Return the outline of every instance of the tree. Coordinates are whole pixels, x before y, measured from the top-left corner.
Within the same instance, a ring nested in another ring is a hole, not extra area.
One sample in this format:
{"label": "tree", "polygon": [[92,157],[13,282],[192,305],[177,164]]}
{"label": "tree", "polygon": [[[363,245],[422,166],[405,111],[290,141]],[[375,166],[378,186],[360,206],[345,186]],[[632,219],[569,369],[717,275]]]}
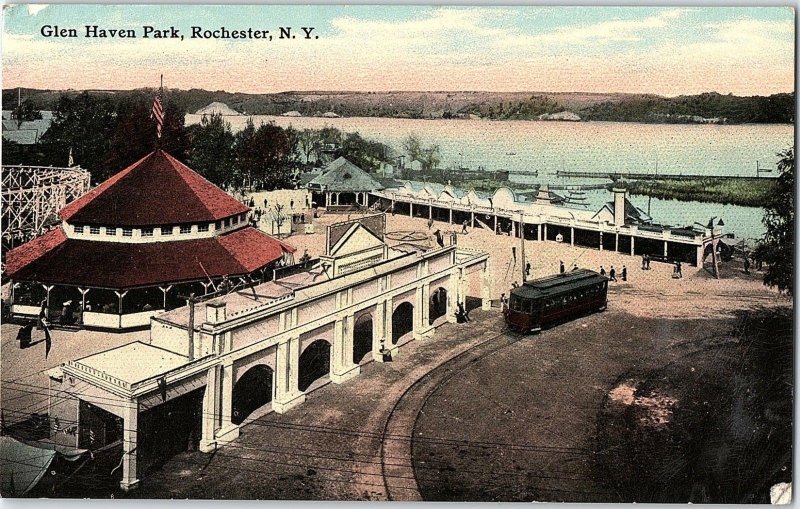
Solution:
{"label": "tree", "polygon": [[764,284],[776,288],[793,296],[794,246],[794,231],[795,221],[794,212],[795,168],[794,151],[792,147],[777,155],[781,158],[778,164],[779,176],[773,193],[765,206],[765,213],[763,221],[767,231],[755,251],[755,258],[767,264],[767,270],[764,276]]}
{"label": "tree", "polygon": [[213,114],[209,116],[204,115],[199,125],[190,126],[189,137],[191,141],[191,150],[189,156],[189,166],[219,187],[228,187],[233,184],[234,176],[233,168],[234,164],[234,136],[231,131],[230,124],[225,122],[221,114]]}
{"label": "tree", "polygon": [[18,127],[24,121],[30,121],[40,119],[42,118],[40,111],[36,110],[31,102],[27,100],[25,100],[12,110],[11,114],[11,118],[18,121]]}
{"label": "tree", "polygon": [[36,162],[43,165],[66,166],[70,150],[72,150],[75,163],[91,172],[93,183],[103,180],[106,156],[117,121],[117,114],[113,104],[108,96],[95,96],[84,92],[74,97],[61,95],[54,111],[54,117],[50,127],[43,135],[38,146],[39,157]]}
{"label": "tree", "polygon": [[315,148],[315,146],[318,142],[317,134],[314,130],[306,128],[298,133],[298,147],[304,157],[306,164],[310,163],[310,160]]}
{"label": "tree", "polygon": [[290,179],[289,171],[291,147],[286,131],[273,123],[263,124],[256,129],[250,120],[244,130],[236,135],[236,162],[237,172],[243,177],[245,185],[269,190],[288,187]]}
{"label": "tree", "polygon": [[185,113],[166,96],[162,101],[164,112],[164,120],[161,139],[157,137],[156,123],[151,117],[153,94],[142,92],[132,96],[126,97],[117,104],[116,111],[117,122],[112,131],[111,140],[104,160],[103,177],[107,178],[145,156],[157,148],[161,148],[180,160],[186,162],[188,157],[188,139],[185,127]]}

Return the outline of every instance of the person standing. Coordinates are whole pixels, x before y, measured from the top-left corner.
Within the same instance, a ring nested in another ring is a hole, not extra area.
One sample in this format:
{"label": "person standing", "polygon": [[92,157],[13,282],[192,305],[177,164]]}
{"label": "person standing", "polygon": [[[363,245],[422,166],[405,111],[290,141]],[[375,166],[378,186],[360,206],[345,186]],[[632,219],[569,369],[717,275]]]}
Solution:
{"label": "person standing", "polygon": [[467,220],[464,220],[462,224],[462,234],[468,234],[467,228],[468,222]]}
{"label": "person standing", "polygon": [[627,269],[625,265],[624,264],[621,273],[621,277],[623,282],[626,282],[627,280]]}
{"label": "person standing", "polygon": [[682,265],[680,261],[678,261],[676,266],[677,270],[677,274],[679,278],[682,278]]}
{"label": "person standing", "polygon": [[469,322],[470,320],[464,307],[464,306],[463,302],[459,302],[457,305],[458,309],[458,314],[457,316],[459,321],[463,323]]}
{"label": "person standing", "polygon": [[610,269],[609,276],[609,280],[612,281],[617,282],[616,275],[616,271],[614,266],[612,265]]}
{"label": "person standing", "polygon": [[506,312],[508,310],[507,299],[505,295],[505,293],[502,293],[500,297],[500,301],[501,309],[502,312]]}
{"label": "person standing", "polygon": [[647,255],[645,254],[642,255],[641,270],[646,270],[646,261]]}
{"label": "person standing", "polygon": [[565,271],[565,266],[563,261],[564,260],[560,261],[560,272],[562,275]]}
{"label": "person standing", "polygon": [[434,223],[434,222],[432,218],[430,218],[427,223],[428,228],[430,231],[432,227]]}
{"label": "person standing", "polygon": [[750,273],[750,262],[749,258],[746,253],[744,259],[744,273],[749,275]]}
{"label": "person standing", "polygon": [[599,272],[601,276],[605,276],[606,275],[606,271],[602,265],[600,266],[600,270]]}
{"label": "person standing", "polygon": [[530,276],[531,270],[531,263],[527,261],[525,269],[526,276]]}

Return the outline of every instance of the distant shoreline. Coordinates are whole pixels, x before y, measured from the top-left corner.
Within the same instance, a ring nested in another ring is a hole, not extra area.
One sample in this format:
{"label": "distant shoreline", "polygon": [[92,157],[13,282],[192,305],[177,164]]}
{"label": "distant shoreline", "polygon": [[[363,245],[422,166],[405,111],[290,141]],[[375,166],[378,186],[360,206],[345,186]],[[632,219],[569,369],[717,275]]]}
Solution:
{"label": "distant shoreline", "polygon": [[[725,95],[714,92],[668,97],[649,94],[608,93],[484,92],[289,92],[262,94],[249,94],[220,91],[165,89],[165,99],[176,104],[189,115],[217,102],[243,114],[280,116],[289,112],[296,112],[304,117],[318,116],[327,113],[343,117],[440,119],[535,120],[550,117],[557,122],[561,116],[567,121],[598,121],[666,124],[793,124],[795,108],[794,92],[775,94],[768,96],[743,96]],[[39,110],[54,110],[61,95],[78,95],[84,91],[43,90],[15,88],[3,90],[3,104],[16,104],[18,94]],[[91,95],[102,95],[113,101],[122,101],[132,97],[152,96],[154,88],[123,91],[85,91]]]}

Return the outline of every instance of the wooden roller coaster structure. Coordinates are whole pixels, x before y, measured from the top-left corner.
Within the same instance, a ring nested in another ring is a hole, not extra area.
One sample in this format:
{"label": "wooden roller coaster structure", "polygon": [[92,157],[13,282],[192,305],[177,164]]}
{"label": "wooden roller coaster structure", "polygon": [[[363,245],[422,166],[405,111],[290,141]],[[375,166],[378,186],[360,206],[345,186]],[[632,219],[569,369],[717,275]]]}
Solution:
{"label": "wooden roller coaster structure", "polygon": [[1,173],[2,177],[1,188],[2,209],[1,232],[3,252],[40,235],[59,222],[58,213],[66,204],[86,193],[90,188],[90,173],[79,167],[51,167],[20,165],[3,165]]}

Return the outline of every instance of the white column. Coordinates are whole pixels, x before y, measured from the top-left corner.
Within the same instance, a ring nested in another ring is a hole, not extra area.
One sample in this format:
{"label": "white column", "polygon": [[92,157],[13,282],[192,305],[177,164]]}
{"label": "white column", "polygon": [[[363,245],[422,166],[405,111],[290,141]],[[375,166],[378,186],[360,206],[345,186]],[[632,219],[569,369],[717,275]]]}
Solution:
{"label": "white column", "polygon": [[630,238],[631,245],[630,246],[630,255],[633,256],[634,256],[634,243],[635,239],[633,235],[631,235]]}
{"label": "white column", "polygon": [[331,365],[330,379],[334,383],[340,384],[356,376],[360,373],[360,366],[353,363],[353,338],[354,316],[350,315],[334,322],[334,332],[333,345],[331,355],[332,360]]}
{"label": "white column", "polygon": [[663,251],[665,260],[668,256],[668,241],[665,240],[664,243],[664,249]]}
{"label": "white column", "polygon": [[546,222],[543,226],[544,233],[543,234],[543,240],[547,240],[547,225]]}
{"label": "white column", "polygon": [[461,285],[463,277],[463,268],[458,267],[452,271],[449,277],[449,282],[447,296],[446,318],[449,323],[457,323],[457,318],[456,314],[458,301],[459,303],[463,300]]}
{"label": "white column", "polygon": [[376,306],[376,312],[374,318],[374,329],[372,349],[373,360],[380,362],[384,362],[383,352],[381,350],[382,345],[384,350],[391,353],[394,359],[397,347],[392,348],[391,339],[392,328],[391,319],[392,299],[390,298],[380,302]]}
{"label": "white column", "polygon": [[453,222],[453,214],[452,205],[449,209],[449,224],[452,224]]}
{"label": "white column", "polygon": [[429,324],[429,285],[427,284],[417,287],[416,291],[414,311],[414,320],[413,335],[414,339],[425,339],[431,336],[432,328]]}
{"label": "white column", "polygon": [[484,263],[482,270],[482,310],[487,311],[491,309],[492,290],[491,281],[491,272],[490,259],[487,259]]}
{"label": "white column", "polygon": [[284,413],[295,406],[305,401],[305,394],[300,392],[298,387],[299,365],[299,354],[300,342],[299,337],[293,337],[278,344],[276,359],[275,386],[275,397],[272,406],[273,410],[277,413]]}
{"label": "white column", "polygon": [[615,234],[615,252],[618,252],[619,250],[619,234],[617,231]]}
{"label": "white column", "polygon": [[220,370],[221,376],[221,389],[220,393],[221,407],[221,427],[215,435],[217,446],[221,446],[231,442],[239,436],[239,426],[232,423],[233,411],[233,389],[234,385],[233,374],[233,361],[229,360],[222,365]]}
{"label": "white column", "polygon": [[201,438],[199,448],[202,452],[211,452],[216,449],[216,443],[215,434],[219,424],[220,410],[220,366],[214,366],[208,369],[207,376],[207,382],[204,394],[202,412],[203,410],[202,421]]}
{"label": "white column", "polygon": [[413,202],[409,201],[409,217],[413,217]]}
{"label": "white column", "polygon": [[570,229],[570,245],[573,246],[574,246],[574,227],[571,226]]}
{"label": "white column", "polygon": [[603,251],[603,233],[601,230],[599,233],[599,250],[602,251]]}
{"label": "white column", "polygon": [[138,422],[138,400],[129,400],[126,404],[123,410],[123,453],[122,478],[120,486],[123,490],[127,491],[135,488],[139,482],[137,468]]}
{"label": "white column", "polygon": [[542,241],[542,226],[543,225],[539,224],[537,226],[537,241]]}

